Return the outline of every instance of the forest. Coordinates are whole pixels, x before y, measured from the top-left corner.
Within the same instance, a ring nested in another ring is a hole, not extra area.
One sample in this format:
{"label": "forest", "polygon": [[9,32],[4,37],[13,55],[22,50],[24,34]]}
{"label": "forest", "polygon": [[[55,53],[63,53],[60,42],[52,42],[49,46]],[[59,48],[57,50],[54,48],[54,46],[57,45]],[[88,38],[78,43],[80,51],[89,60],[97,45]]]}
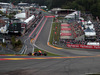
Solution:
{"label": "forest", "polygon": [[97,15],[100,19],[100,13],[99,15],[100,11],[100,0],[0,0],[0,2],[13,2],[11,3],[16,4],[20,2],[34,3],[38,3],[40,5],[44,5],[48,6],[49,9],[56,8],[65,8],[70,9],[81,10],[83,12],[88,12],[94,14],[92,15],[96,17]]}

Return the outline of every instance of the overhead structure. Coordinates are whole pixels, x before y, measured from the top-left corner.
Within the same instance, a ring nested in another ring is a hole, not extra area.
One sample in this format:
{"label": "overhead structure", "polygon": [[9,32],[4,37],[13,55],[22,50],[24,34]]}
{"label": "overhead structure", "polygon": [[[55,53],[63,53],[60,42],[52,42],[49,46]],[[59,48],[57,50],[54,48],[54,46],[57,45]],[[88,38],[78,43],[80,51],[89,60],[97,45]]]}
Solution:
{"label": "overhead structure", "polygon": [[22,20],[20,21],[24,21],[25,18],[26,20],[26,13],[18,13],[20,14],[16,14],[15,17],[16,18]]}
{"label": "overhead structure", "polygon": [[27,19],[23,22],[28,23],[32,20],[35,19],[35,16],[33,15]]}
{"label": "overhead structure", "polygon": [[96,30],[94,28],[94,24],[89,20],[85,26],[85,28],[89,28],[88,27],[93,30]]}
{"label": "overhead structure", "polygon": [[72,13],[65,16],[65,18],[75,18],[75,15],[78,15],[78,12],[76,11]]}
{"label": "overhead structure", "polygon": [[96,36],[96,32],[88,27],[85,31],[85,36]]}
{"label": "overhead structure", "polygon": [[89,19],[88,24],[89,25],[93,24],[92,23]]}

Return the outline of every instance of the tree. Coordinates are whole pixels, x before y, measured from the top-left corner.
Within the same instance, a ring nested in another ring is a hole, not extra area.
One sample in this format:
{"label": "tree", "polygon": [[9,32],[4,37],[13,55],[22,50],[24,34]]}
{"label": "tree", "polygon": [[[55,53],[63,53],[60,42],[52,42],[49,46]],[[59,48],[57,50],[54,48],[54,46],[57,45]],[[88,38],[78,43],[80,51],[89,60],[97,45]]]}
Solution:
{"label": "tree", "polygon": [[15,37],[14,35],[11,39],[11,42],[13,46],[13,48],[15,48],[16,40],[15,41]]}
{"label": "tree", "polygon": [[1,12],[0,10],[0,14],[3,14],[2,10]]}
{"label": "tree", "polygon": [[[100,13],[99,15],[100,11],[99,8],[100,10],[100,0],[15,0],[17,1],[10,0],[12,3],[16,4],[22,1],[23,2],[34,3],[38,3],[41,7],[41,5],[45,5],[50,9],[55,8],[59,8],[57,7],[62,8],[66,8],[75,9],[83,11],[87,11],[91,12],[94,16],[99,16],[100,18]],[[9,0],[4,0],[0,0],[0,2],[9,2]]]}
{"label": "tree", "polygon": [[21,39],[20,41],[19,39],[16,43],[17,47],[18,46],[22,45]]}

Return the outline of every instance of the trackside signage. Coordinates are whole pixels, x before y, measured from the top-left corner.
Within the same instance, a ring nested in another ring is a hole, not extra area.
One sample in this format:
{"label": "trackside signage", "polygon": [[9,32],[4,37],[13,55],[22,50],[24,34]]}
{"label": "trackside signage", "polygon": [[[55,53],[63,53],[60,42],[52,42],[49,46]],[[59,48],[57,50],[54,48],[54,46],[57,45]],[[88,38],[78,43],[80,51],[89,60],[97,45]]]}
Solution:
{"label": "trackside signage", "polygon": [[88,49],[100,49],[100,46],[87,45],[75,44],[67,44],[67,47],[75,48],[79,48]]}

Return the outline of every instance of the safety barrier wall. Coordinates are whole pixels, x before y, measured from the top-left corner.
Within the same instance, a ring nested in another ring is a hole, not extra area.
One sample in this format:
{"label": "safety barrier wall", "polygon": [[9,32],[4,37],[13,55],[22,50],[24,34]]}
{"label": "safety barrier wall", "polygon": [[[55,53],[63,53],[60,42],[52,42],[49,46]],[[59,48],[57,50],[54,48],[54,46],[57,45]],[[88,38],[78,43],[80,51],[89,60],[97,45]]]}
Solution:
{"label": "safety barrier wall", "polygon": [[90,49],[100,49],[100,46],[87,45],[75,44],[67,44],[67,47],[73,48],[77,48]]}

